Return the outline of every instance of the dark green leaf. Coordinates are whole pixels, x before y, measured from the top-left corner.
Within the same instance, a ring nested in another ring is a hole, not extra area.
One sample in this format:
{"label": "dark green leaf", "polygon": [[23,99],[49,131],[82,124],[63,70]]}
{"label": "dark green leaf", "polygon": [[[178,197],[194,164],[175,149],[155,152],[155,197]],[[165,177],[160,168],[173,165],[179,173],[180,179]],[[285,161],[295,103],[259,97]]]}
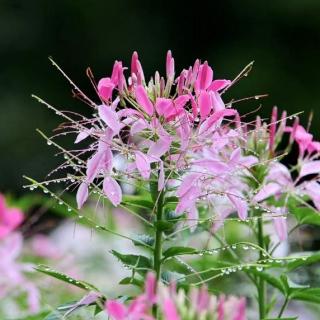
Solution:
{"label": "dark green leaf", "polygon": [[172,229],[174,225],[172,222],[166,221],[160,220],[162,221],[157,221],[155,224],[156,228],[161,231],[167,231]]}

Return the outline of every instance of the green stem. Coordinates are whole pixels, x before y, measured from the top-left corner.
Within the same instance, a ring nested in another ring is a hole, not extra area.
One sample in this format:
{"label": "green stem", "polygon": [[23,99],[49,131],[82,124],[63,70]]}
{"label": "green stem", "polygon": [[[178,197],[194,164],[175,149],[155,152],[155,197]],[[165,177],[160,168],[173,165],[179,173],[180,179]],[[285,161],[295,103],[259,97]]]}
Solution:
{"label": "green stem", "polygon": [[[157,189],[158,187],[157,182],[150,182],[150,186],[152,198],[155,203],[155,209],[156,216],[154,220],[155,240],[154,247],[153,268],[156,275],[157,282],[160,280],[161,276],[162,251],[163,232],[161,226],[161,222],[163,218],[164,195],[164,191],[158,191]],[[154,305],[153,310],[153,314],[156,320],[158,317],[158,310],[157,305]]]}
{"label": "green stem", "polygon": [[282,306],[278,316],[278,318],[281,318],[283,314],[283,313],[287,306],[289,301],[289,298],[286,296],[284,303]]}
{"label": "green stem", "polygon": [[155,270],[157,280],[161,279],[160,278],[161,269],[162,249],[162,237],[163,233],[158,223],[162,221],[163,209],[163,192],[161,192],[158,199],[157,206],[155,223],[154,227],[156,231],[155,232],[155,236],[154,257],[154,272]]}
{"label": "green stem", "polygon": [[[260,277],[257,282],[258,298],[259,309],[259,313],[260,319],[264,319],[266,315],[265,303],[266,301],[266,284],[264,280]],[[264,239],[263,228],[263,221],[261,215],[259,220],[258,218],[258,234],[257,232],[258,239],[258,243],[261,248],[265,249]],[[260,250],[260,260],[264,260],[263,254]]]}

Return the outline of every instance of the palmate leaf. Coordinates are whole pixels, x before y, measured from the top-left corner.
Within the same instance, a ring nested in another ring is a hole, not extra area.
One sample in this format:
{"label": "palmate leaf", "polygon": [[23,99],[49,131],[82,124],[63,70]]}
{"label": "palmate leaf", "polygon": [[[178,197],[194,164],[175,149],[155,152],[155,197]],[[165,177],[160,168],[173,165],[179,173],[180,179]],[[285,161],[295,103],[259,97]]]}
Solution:
{"label": "palmate leaf", "polygon": [[33,269],[37,271],[43,273],[59,280],[75,286],[82,289],[89,291],[94,291],[99,292],[99,290],[94,286],[84,281],[75,279],[65,274],[55,270],[45,265],[39,265]]}

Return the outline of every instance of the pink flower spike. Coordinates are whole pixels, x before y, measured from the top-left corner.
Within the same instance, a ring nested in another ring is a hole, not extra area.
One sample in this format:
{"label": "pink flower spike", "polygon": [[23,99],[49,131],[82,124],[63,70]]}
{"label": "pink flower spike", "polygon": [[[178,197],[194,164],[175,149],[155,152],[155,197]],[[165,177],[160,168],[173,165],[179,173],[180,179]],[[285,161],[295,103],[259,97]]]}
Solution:
{"label": "pink flower spike", "polygon": [[145,285],[145,297],[148,303],[152,304],[156,303],[157,297],[156,295],[157,283],[155,274],[153,272],[149,272],[147,275]]}
{"label": "pink flower spike", "polygon": [[79,187],[76,196],[76,198],[78,209],[81,209],[86,201],[88,197],[89,193],[88,192],[88,187],[87,183],[83,182],[82,182]]}
{"label": "pink flower spike", "polygon": [[115,179],[114,179],[110,177],[105,177],[103,183],[103,190],[105,194],[114,206],[118,206],[121,203],[122,199],[122,192],[121,188]]}
{"label": "pink flower spike", "polygon": [[135,93],[136,99],[138,103],[144,110],[149,116],[152,116],[154,111],[154,108],[152,103],[148,97],[147,93],[145,89],[142,85],[138,85],[135,90]]}
{"label": "pink flower spike", "polygon": [[180,320],[180,318],[177,311],[176,307],[173,302],[174,301],[169,298],[167,298],[163,303],[163,313],[166,320]]}
{"label": "pink flower spike", "polygon": [[138,65],[139,61],[138,54],[136,51],[134,51],[132,56],[131,63],[131,74],[133,74],[137,75],[138,73]]}
{"label": "pink flower spike", "polygon": [[115,300],[108,300],[105,305],[106,309],[107,312],[110,317],[115,320],[126,320],[127,318],[127,309],[125,305]]}
{"label": "pink flower spike", "polygon": [[140,151],[135,151],[135,153],[136,161],[135,159],[136,166],[142,177],[142,178],[146,180],[149,179],[151,173],[150,164],[149,158],[143,153]]}
{"label": "pink flower spike", "polygon": [[205,91],[201,91],[199,96],[198,99],[198,103],[200,111],[201,118],[202,120],[205,119],[210,112],[212,107],[211,99],[209,93]]}
{"label": "pink flower spike", "polygon": [[105,100],[110,100],[112,96],[112,93],[115,87],[115,85],[109,77],[105,77],[107,78],[102,78],[98,83],[98,92],[101,98]]}
{"label": "pink flower spike", "polygon": [[166,72],[167,78],[171,80],[172,81],[174,77],[174,68],[175,68],[174,64],[174,60],[172,56],[171,50],[168,50],[166,60]]}
{"label": "pink flower spike", "polygon": [[276,106],[275,106],[272,111],[271,121],[270,125],[269,142],[269,146],[270,154],[273,155],[274,149],[275,140],[276,130],[276,126],[278,111]]}
{"label": "pink flower spike", "polygon": [[111,109],[111,107],[104,105],[102,105],[98,107],[98,110],[100,118],[110,127],[115,134],[118,134],[120,130],[120,121],[119,121],[117,113]]}
{"label": "pink flower spike", "polygon": [[225,88],[231,84],[231,81],[229,80],[222,79],[220,80],[214,80],[210,85],[207,90],[210,91],[217,91],[221,90]]}

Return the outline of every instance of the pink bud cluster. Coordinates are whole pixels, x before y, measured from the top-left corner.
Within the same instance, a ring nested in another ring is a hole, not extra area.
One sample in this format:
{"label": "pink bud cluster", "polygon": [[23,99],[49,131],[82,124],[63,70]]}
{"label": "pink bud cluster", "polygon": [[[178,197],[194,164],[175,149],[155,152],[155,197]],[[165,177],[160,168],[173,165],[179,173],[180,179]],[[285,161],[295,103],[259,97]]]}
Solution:
{"label": "pink bud cluster", "polygon": [[204,287],[191,289],[188,295],[182,290],[177,290],[174,282],[167,287],[160,286],[157,293],[155,289],[157,286],[154,274],[149,273],[146,279],[145,292],[137,297],[128,305],[118,300],[108,300],[105,305],[108,316],[113,320],[141,320],[139,319],[151,320],[155,319],[152,315],[152,307],[157,306],[160,312],[157,319],[170,320],[191,319],[189,320],[204,319],[233,320],[243,320],[247,319],[246,314],[246,300],[243,298],[239,298],[232,296],[227,297],[223,296],[217,297],[209,294],[208,290]]}

